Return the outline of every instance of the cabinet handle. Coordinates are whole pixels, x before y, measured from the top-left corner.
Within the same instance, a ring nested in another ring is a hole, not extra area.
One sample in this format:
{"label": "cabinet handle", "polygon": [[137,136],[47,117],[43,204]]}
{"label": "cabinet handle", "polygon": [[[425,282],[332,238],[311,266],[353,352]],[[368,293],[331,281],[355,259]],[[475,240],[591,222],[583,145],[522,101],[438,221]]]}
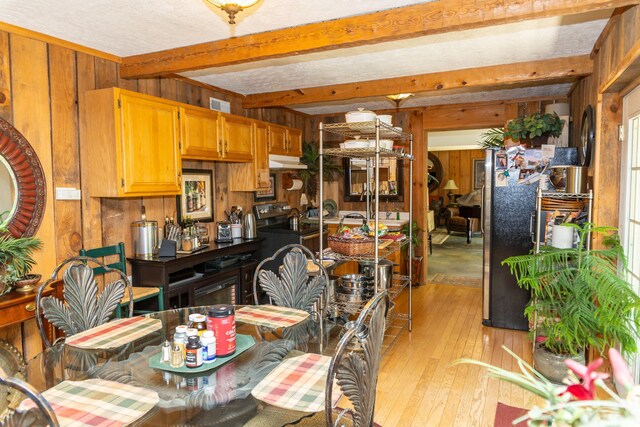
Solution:
{"label": "cabinet handle", "polygon": [[26,311],[30,312],[34,312],[36,310],[36,306],[34,302],[33,302],[26,304],[25,307],[24,307]]}
{"label": "cabinet handle", "polygon": [[218,142],[218,148],[217,150],[219,154],[222,154],[222,140],[221,138]]}
{"label": "cabinet handle", "polygon": [[225,140],[225,152],[229,153],[227,152],[229,151],[228,144],[228,140]]}

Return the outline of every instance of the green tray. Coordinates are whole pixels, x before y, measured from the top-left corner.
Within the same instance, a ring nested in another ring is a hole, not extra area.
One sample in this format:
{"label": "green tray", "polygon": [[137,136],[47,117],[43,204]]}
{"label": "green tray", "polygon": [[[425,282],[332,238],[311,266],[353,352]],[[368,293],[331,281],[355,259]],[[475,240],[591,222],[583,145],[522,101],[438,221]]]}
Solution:
{"label": "green tray", "polygon": [[149,359],[149,366],[152,368],[170,372],[185,374],[193,374],[208,371],[218,367],[232,360],[248,349],[255,345],[255,341],[253,337],[249,335],[239,334],[236,337],[236,351],[231,355],[224,357],[217,357],[213,363],[204,363],[200,367],[194,368],[189,368],[183,365],[181,368],[174,368],[167,364],[161,362],[161,353],[156,354]]}

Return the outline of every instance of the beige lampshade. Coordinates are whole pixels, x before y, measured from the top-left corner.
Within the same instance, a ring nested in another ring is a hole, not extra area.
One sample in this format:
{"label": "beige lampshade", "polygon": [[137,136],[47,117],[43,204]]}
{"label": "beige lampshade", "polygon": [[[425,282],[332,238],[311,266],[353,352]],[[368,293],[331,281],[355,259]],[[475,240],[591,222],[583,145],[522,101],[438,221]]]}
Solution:
{"label": "beige lampshade", "polygon": [[457,190],[458,188],[454,181],[455,180],[448,180],[444,188],[446,190]]}

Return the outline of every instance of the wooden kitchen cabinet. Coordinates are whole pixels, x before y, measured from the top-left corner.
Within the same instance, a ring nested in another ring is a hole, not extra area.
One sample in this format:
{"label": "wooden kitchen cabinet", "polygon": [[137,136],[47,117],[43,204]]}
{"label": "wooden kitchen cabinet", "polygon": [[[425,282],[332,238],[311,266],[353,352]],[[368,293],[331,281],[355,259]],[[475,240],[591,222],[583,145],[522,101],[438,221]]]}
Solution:
{"label": "wooden kitchen cabinet", "polygon": [[87,159],[90,163],[88,181],[90,196],[95,197],[129,197],[171,195],[181,194],[181,157],[179,149],[180,130],[179,119],[179,104],[161,100],[153,97],[117,88],[110,88],[86,92],[86,114],[83,118],[87,132],[82,149],[89,153]]}
{"label": "wooden kitchen cabinet", "polygon": [[269,154],[288,155],[287,148],[287,128],[278,125],[268,124],[268,137]]}
{"label": "wooden kitchen cabinet", "polygon": [[252,163],[231,163],[229,166],[229,191],[255,191],[256,189],[270,188],[269,172],[268,145],[268,124],[264,122],[254,121],[254,155]]}
{"label": "wooden kitchen cabinet", "polygon": [[222,139],[220,135],[221,117],[218,112],[196,107],[180,107],[181,135],[181,150],[182,158],[200,160],[218,160],[222,159],[223,155]]}
{"label": "wooden kitchen cabinet", "polygon": [[300,129],[292,128],[287,128],[288,151],[287,154],[288,155],[296,157],[302,157],[302,132]]}
{"label": "wooden kitchen cabinet", "polygon": [[222,141],[224,149],[224,155],[222,160],[229,161],[252,162],[254,153],[254,121],[250,119],[243,117],[226,114],[221,114],[223,121],[222,120],[223,137]]}
{"label": "wooden kitchen cabinet", "polygon": [[298,157],[302,157],[302,131],[298,129],[275,125],[270,124],[268,129],[269,133],[269,153],[271,154],[293,156]]}

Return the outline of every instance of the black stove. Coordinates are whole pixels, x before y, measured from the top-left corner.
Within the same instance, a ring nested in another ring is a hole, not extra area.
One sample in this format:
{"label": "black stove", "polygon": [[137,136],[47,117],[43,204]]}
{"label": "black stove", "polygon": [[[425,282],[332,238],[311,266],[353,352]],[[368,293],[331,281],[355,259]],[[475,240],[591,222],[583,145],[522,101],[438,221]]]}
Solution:
{"label": "black stove", "polygon": [[[258,237],[264,238],[261,244],[261,259],[271,256],[276,251],[285,245],[294,243],[301,244],[305,246],[315,253],[319,250],[319,237],[320,239],[319,225],[313,224],[299,223],[298,229],[292,229],[289,225],[289,217],[292,211],[291,207],[285,202],[274,202],[255,205],[254,210],[256,221]],[[326,244],[326,229],[323,235]]]}

